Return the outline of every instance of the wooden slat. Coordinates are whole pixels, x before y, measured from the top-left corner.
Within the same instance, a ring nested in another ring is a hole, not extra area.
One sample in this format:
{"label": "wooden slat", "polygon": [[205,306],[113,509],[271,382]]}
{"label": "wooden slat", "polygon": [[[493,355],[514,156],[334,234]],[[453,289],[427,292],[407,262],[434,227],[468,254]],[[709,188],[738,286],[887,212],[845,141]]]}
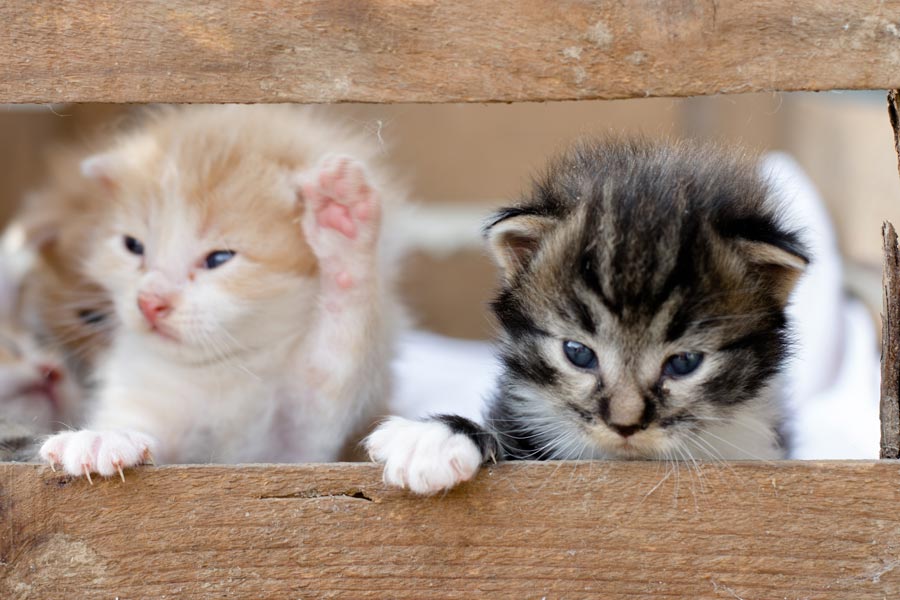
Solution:
{"label": "wooden slat", "polygon": [[[882,229],[883,243],[883,270],[882,274],[883,292],[881,379],[880,406],[881,440],[880,458],[900,459],[900,249],[896,232],[891,222],[885,222]],[[900,90],[890,90],[888,94],[888,111],[898,162],[898,173],[900,173]]]}
{"label": "wooden slat", "polygon": [[900,459],[900,251],[897,234],[891,222],[885,222],[882,229],[883,243],[882,302],[883,300],[880,407],[881,442],[880,447],[880,457],[884,459]]}
{"label": "wooden slat", "polygon": [[611,462],[508,464],[485,471],[474,481],[442,497],[418,498],[382,486],[379,468],[371,464],[261,467],[176,466],[127,472],[127,481],[74,482],[36,465],[0,465],[0,597],[7,599],[44,598],[280,597],[501,598],[791,598],[880,599],[900,596],[900,463],[894,461],[846,463],[748,463],[675,470],[660,463]]}
{"label": "wooden slat", "polygon": [[679,0],[627,0],[620,2],[537,0],[365,0],[169,0],[165,2],[104,0],[77,2],[6,0],[0,4],[0,102],[100,101],[109,102],[347,102],[449,102],[520,101],[689,95],[774,90],[807,90],[900,87],[900,3],[896,0]]}

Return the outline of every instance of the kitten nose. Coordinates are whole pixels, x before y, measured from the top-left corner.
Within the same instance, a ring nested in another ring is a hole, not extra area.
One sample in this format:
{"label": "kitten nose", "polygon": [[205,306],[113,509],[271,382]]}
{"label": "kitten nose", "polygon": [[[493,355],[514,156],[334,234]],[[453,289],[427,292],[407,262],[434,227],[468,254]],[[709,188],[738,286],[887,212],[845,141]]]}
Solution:
{"label": "kitten nose", "polygon": [[158,321],[168,315],[172,310],[172,306],[169,299],[155,294],[139,295],[137,303],[139,308],[145,318],[151,325],[155,325]]}
{"label": "kitten nose", "polygon": [[646,430],[656,417],[656,410],[653,401],[636,394],[626,395],[611,398],[607,397],[601,398],[599,405],[599,414],[606,425],[625,439],[639,431]]}
{"label": "kitten nose", "polygon": [[623,437],[627,438],[638,431],[646,428],[646,426],[640,424],[624,425],[620,425],[612,423],[609,423],[609,427],[618,433]]}
{"label": "kitten nose", "polygon": [[59,382],[63,378],[63,374],[60,368],[51,364],[41,364],[37,366],[40,373],[45,382],[52,384]]}

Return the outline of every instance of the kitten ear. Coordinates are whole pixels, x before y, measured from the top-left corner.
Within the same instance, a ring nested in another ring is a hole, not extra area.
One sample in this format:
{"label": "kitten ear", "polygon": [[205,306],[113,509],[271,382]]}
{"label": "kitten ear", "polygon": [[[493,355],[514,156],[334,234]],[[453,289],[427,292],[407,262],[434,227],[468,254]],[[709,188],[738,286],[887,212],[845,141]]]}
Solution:
{"label": "kitten ear", "polygon": [[553,224],[552,220],[544,216],[528,213],[518,209],[509,209],[500,212],[485,229],[485,233],[494,258],[503,271],[505,277],[509,278],[526,267],[539,249],[543,237]]}
{"label": "kitten ear", "polygon": [[80,169],[83,176],[98,183],[111,193],[119,190],[122,179],[130,173],[139,173],[146,168],[148,164],[158,159],[162,151],[153,136],[147,135],[134,137],[115,146],[110,150],[93,155],[81,161]]}
{"label": "kitten ear", "polygon": [[111,153],[104,153],[90,156],[82,161],[80,165],[80,170],[83,176],[100,184],[105,189],[109,191],[114,191],[118,188],[117,179],[118,172],[120,168],[119,161],[115,154]]}
{"label": "kitten ear", "polygon": [[809,259],[804,248],[796,240],[784,238],[771,241],[760,241],[743,239],[738,241],[738,246],[743,254],[751,264],[764,268],[770,272],[775,294],[782,305],[786,305],[790,295],[809,263]]}

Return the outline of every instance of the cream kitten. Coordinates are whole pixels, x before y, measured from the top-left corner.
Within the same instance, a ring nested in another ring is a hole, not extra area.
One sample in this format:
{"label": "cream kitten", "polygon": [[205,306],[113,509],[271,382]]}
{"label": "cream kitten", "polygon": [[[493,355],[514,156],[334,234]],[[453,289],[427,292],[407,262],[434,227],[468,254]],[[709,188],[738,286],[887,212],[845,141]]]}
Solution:
{"label": "cream kitten", "polygon": [[99,390],[84,430],[54,435],[42,445],[40,456],[73,475],[111,475],[153,458],[165,462],[335,461],[344,445],[382,413],[382,400],[387,397],[390,351],[400,309],[391,292],[390,260],[379,232],[383,211],[401,199],[386,177],[373,147],[302,109],[267,106],[211,106],[159,112],[116,141],[109,150],[82,162],[83,173],[104,187],[108,204],[86,258],[87,275],[101,284],[112,300],[118,322],[110,350],[97,371]]}

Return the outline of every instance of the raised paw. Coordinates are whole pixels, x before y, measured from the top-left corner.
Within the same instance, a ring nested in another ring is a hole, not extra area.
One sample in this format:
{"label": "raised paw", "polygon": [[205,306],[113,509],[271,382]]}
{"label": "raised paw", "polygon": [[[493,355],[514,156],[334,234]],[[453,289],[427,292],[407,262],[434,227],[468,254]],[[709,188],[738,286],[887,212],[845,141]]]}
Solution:
{"label": "raised paw", "polygon": [[377,239],[380,220],[380,210],[379,199],[361,162],[351,157],[340,155],[328,155],[322,159],[316,167],[300,175],[298,182],[306,205],[303,221],[303,227],[307,240],[321,262],[339,258],[343,262],[355,260],[354,251],[370,257]]}
{"label": "raised paw", "polygon": [[471,479],[477,472],[483,460],[479,447],[466,435],[453,432],[446,424],[436,421],[417,422],[395,417],[379,426],[365,441],[366,449],[373,460],[384,464],[383,478],[386,484],[407,489],[419,494],[428,495],[449,489],[460,483]]}
{"label": "raised paw", "polygon": [[91,482],[91,473],[96,473],[108,477],[118,473],[124,482],[123,469],[151,462],[156,443],[155,439],[145,434],[132,431],[99,431],[81,430],[56,434],[49,438],[40,448],[40,456],[54,468],[58,465],[68,474],[74,476],[84,476]]}

